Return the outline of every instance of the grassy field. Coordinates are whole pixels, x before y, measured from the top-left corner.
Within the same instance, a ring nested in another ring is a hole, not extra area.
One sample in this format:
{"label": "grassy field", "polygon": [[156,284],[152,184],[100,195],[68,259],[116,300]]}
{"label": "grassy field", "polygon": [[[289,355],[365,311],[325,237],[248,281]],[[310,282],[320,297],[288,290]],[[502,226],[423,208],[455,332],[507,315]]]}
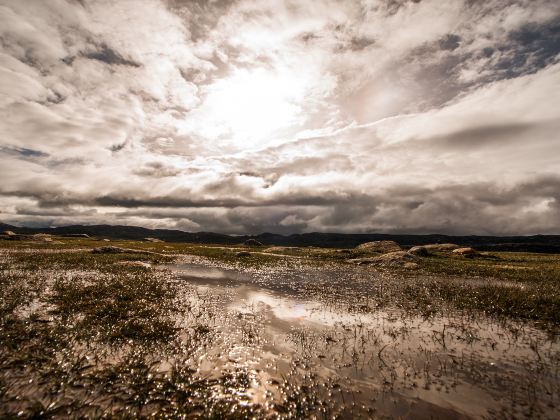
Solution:
{"label": "grassy field", "polygon": [[[345,312],[369,314],[388,308],[396,309],[413,317],[440,317],[459,313],[469,317],[490,316],[518,323],[529,322],[556,341],[560,322],[560,255],[495,253],[484,258],[471,259],[439,253],[420,259],[414,268],[364,266],[357,267],[346,260],[365,256],[365,252],[311,248],[222,247],[189,244],[113,241],[109,243],[83,238],[55,238],[51,243],[0,240],[0,417],[139,416],[175,417],[181,415],[210,418],[231,418],[264,417],[271,413],[296,418],[318,413],[330,417],[328,402],[311,389],[318,384],[300,377],[298,387],[291,387],[289,378],[273,380],[282,397],[272,405],[253,401],[246,392],[254,379],[252,370],[246,368],[224,369],[213,375],[201,374],[192,362],[221,339],[215,327],[218,318],[230,316],[219,312],[221,303],[211,294],[202,305],[193,301],[193,289],[185,286],[168,270],[159,266],[189,260],[269,278],[269,290],[291,290],[326,304],[344,305]],[[243,342],[256,343],[259,328],[232,318],[240,329]],[[293,281],[277,284],[273,279],[282,273],[305,273],[310,280],[304,283]],[[91,248],[108,245],[126,248],[124,253],[91,253]],[[340,273],[351,271],[356,280],[351,282]],[[309,273],[328,273],[316,281]],[[251,254],[242,258],[235,254],[245,250]],[[329,384],[328,393],[336,389],[336,384]],[[385,363],[380,347],[379,359]]]}

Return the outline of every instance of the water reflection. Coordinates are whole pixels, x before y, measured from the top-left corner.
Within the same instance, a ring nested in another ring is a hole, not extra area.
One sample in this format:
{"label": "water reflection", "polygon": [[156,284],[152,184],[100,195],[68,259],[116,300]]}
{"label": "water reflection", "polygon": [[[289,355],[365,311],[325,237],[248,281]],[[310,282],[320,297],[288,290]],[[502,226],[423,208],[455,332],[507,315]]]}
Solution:
{"label": "water reflection", "polygon": [[254,403],[285,398],[287,390],[275,390],[270,383],[289,383],[309,390],[308,398],[319,395],[340,403],[340,414],[348,416],[377,414],[420,418],[447,417],[516,416],[530,414],[534,417],[554,418],[559,401],[559,383],[560,345],[543,332],[528,325],[494,320],[478,315],[456,313],[441,317],[425,318],[406,314],[396,308],[363,312],[350,310],[352,302],[334,299],[310,299],[305,296],[306,280],[313,286],[313,278],[280,276],[265,281],[254,275],[200,265],[177,265],[172,268],[181,280],[191,285],[195,290],[191,303],[201,311],[209,311],[215,314],[214,325],[221,333],[204,354],[205,368],[215,370],[244,367],[253,373],[250,395]]}

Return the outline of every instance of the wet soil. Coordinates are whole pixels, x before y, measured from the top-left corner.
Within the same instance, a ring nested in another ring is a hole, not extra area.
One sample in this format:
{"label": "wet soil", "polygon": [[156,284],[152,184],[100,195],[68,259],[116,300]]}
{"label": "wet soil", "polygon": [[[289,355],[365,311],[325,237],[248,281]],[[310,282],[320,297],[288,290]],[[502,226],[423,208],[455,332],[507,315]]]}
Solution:
{"label": "wet soil", "polygon": [[200,264],[185,263],[168,266],[177,280],[189,287],[189,313],[212,332],[214,339],[195,356],[200,373],[210,376],[241,369],[250,373],[250,386],[243,390],[249,404],[260,404],[274,413],[275,407],[286,406],[309,403],[311,413],[345,417],[469,418],[524,417],[557,418],[560,401],[560,342],[535,325],[488,317],[478,314],[449,311],[427,317],[391,306],[379,308],[368,305],[368,284],[388,281],[386,272],[363,271],[359,268],[281,269],[274,272],[240,271]]}

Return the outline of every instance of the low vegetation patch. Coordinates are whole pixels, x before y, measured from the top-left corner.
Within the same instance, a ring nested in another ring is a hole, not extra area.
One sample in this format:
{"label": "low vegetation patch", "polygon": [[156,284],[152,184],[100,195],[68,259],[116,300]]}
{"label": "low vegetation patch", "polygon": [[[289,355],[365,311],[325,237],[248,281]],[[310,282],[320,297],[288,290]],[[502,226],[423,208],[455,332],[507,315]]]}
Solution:
{"label": "low vegetation patch", "polygon": [[[223,323],[234,322],[241,337],[241,344],[249,347],[260,343],[258,308],[251,307],[251,313],[239,312],[226,322],[223,296],[202,295],[172,275],[162,265],[195,258],[211,265],[250,274],[255,283],[268,289],[319,302],[329,308],[342,308],[349,314],[373,315],[379,311],[397,310],[412,317],[432,318],[458,312],[474,319],[481,314],[516,321],[538,321],[541,329],[556,338],[560,321],[560,255],[516,253],[493,253],[474,258],[437,250],[414,256],[414,265],[358,265],[348,262],[357,259],[379,260],[384,253],[370,248],[342,250],[316,248],[270,247],[247,244],[231,247],[156,242],[112,241],[110,245],[92,238],[55,238],[48,244],[36,241],[1,241],[0,249],[0,417],[10,417],[22,412],[25,417],[87,416],[100,417],[187,416],[217,418],[265,417],[272,407],[253,402],[250,395],[257,371],[243,364],[224,367],[213,375],[201,374],[195,367],[224,336],[217,333]],[[288,378],[274,382],[283,393],[282,402],[274,406],[275,412],[290,417],[327,413],[328,401],[306,388],[292,386]],[[341,337],[328,333],[319,340],[322,346],[342,345],[350,338],[344,334],[359,334],[343,325]],[[297,330],[291,335],[305,354],[314,352],[305,343],[314,334]],[[377,356],[382,366],[390,351],[380,341]],[[358,360],[357,346],[340,348]],[[445,346],[445,327],[434,336]],[[111,245],[111,252],[91,252]],[[337,392],[333,382],[325,393]],[[231,365],[233,355],[225,360]]]}

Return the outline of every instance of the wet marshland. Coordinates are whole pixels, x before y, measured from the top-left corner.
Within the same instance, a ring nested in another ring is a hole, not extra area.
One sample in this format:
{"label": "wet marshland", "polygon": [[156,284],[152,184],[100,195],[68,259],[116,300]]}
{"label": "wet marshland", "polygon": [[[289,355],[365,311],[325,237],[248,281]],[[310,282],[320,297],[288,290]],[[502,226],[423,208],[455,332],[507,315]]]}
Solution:
{"label": "wet marshland", "polygon": [[367,269],[279,270],[275,273],[247,273],[196,264],[180,264],[171,267],[177,278],[185,282],[192,291],[189,302],[193,316],[206,317],[209,329],[217,334],[212,346],[201,352],[199,369],[208,373],[242,367],[252,373],[253,381],[248,393],[252,402],[270,404],[283,400],[282,387],[276,388],[274,383],[309,390],[307,397],[328,404],[320,412],[351,417],[372,415],[395,417],[449,417],[540,416],[554,418],[558,401],[560,344],[546,333],[528,324],[494,319],[464,312],[449,312],[444,316],[424,316],[392,307],[376,308],[369,305],[367,282],[391,283],[390,273],[373,272]]}
{"label": "wet marshland", "polygon": [[2,315],[0,361],[0,414],[4,416],[85,417],[117,416],[270,418],[395,418],[556,418],[560,401],[560,343],[553,323],[497,316],[455,303],[447,294],[465,290],[483,300],[488,291],[531,288],[522,282],[457,276],[445,278],[445,288],[438,286],[443,278],[418,272],[411,276],[395,270],[322,261],[318,264],[280,256],[260,265],[184,255],[95,255],[81,249],[41,250],[18,249],[2,251]]}

